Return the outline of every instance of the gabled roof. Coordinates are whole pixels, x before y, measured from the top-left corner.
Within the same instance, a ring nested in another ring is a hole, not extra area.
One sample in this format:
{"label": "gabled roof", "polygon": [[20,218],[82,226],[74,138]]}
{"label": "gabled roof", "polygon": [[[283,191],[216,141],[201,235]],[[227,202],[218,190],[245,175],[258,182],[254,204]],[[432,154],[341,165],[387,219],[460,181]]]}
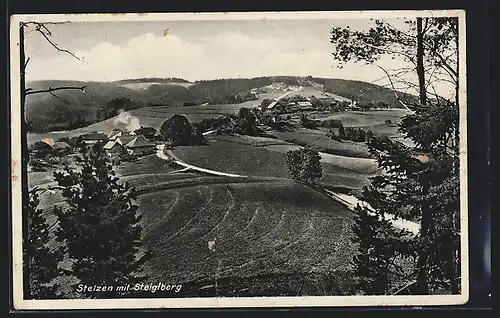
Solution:
{"label": "gabled roof", "polygon": [[119,143],[115,140],[111,140],[107,142],[103,147],[103,149],[109,150],[110,149],[116,144]]}
{"label": "gabled roof", "polygon": [[126,144],[126,146],[130,148],[141,147],[146,147],[150,146],[152,147],[156,146],[156,143],[150,141],[144,138],[145,137],[141,135],[134,138],[133,140]]}
{"label": "gabled roof", "polygon": [[117,137],[122,135],[123,133],[123,131],[119,129],[113,129],[111,133],[109,134],[107,138],[110,139],[115,139]]}
{"label": "gabled roof", "polygon": [[49,144],[43,141],[36,141],[31,147],[31,149],[35,150],[48,149],[53,149],[52,145]]}
{"label": "gabled roof", "polygon": [[312,103],[308,101],[299,101],[297,102],[298,106],[312,106]]}
{"label": "gabled roof", "polygon": [[52,146],[53,149],[64,149],[71,148],[71,146],[65,142],[58,141],[60,142],[55,142]]}
{"label": "gabled roof", "polygon": [[126,136],[121,136],[116,139],[119,143],[125,146],[129,143],[136,138],[138,137],[136,136],[124,135]]}
{"label": "gabled roof", "polygon": [[276,105],[278,102],[279,101],[274,101],[266,107],[268,108],[266,109],[271,109],[276,106]]}
{"label": "gabled roof", "polygon": [[81,135],[81,136],[83,140],[105,140],[107,136],[101,133],[89,133]]}

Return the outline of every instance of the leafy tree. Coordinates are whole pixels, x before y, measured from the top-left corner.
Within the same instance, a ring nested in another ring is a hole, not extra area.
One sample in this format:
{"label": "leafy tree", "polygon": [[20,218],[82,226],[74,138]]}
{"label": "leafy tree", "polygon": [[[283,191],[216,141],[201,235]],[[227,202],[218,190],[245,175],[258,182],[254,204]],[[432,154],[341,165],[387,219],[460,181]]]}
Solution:
{"label": "leafy tree", "polygon": [[310,120],[307,116],[306,114],[302,113],[300,115],[300,123],[304,128],[313,129],[317,128],[318,124],[313,120]]}
{"label": "leafy tree", "polygon": [[335,131],[333,130],[329,130],[329,132],[325,135],[328,137],[332,139],[337,141],[342,142],[342,137],[341,139],[340,134],[335,134]]}
{"label": "leafy tree", "polygon": [[173,146],[182,145],[187,145],[194,144],[204,139],[201,133],[194,129],[194,128],[186,117],[182,115],[175,114],[163,123],[160,129],[160,134],[164,140],[170,142]]}
{"label": "leafy tree", "polygon": [[248,135],[256,135],[257,131],[257,118],[255,114],[249,109],[244,107],[239,110],[238,114],[237,127],[237,132],[241,134]]}
{"label": "leafy tree", "polygon": [[342,121],[337,119],[329,119],[321,121],[321,125],[322,127],[333,128],[340,128],[342,125]]}
{"label": "leafy tree", "polygon": [[358,104],[358,107],[363,111],[367,111],[371,109],[373,105],[372,106],[371,102],[360,101]]}
{"label": "leafy tree", "polygon": [[288,171],[289,171],[293,179],[294,179],[306,182],[314,182],[314,179],[321,178],[322,174],[322,167],[320,161],[321,157],[317,151],[313,149],[307,148],[303,148],[296,150],[291,150],[286,153],[286,158],[285,158]]}
{"label": "leafy tree", "polygon": [[[429,294],[443,289],[454,294],[458,293],[460,284],[459,257],[459,185],[458,181],[459,155],[458,109],[459,104],[458,19],[451,17],[406,19],[406,30],[399,29],[385,21],[375,20],[375,26],[366,31],[353,31],[348,28],[334,28],[331,32],[331,42],[335,45],[334,58],[342,62],[363,61],[378,66],[388,78],[397,101],[412,112],[401,122],[400,129],[404,136],[412,140],[416,146],[410,147],[383,137],[370,139],[368,145],[372,154],[386,173],[372,180],[372,192],[379,194],[364,198],[380,214],[389,214],[420,222],[420,233],[406,245],[416,257],[413,276],[416,280],[417,294]],[[401,57],[410,65],[404,69],[388,70],[375,63],[383,56]],[[418,103],[408,103],[402,100],[395,89],[395,83],[409,86],[418,91],[419,98]],[[455,87],[455,96],[449,99],[439,96],[434,87],[440,83],[448,83]],[[418,80],[416,85],[403,77],[409,73],[415,74]],[[381,202],[387,203],[385,209]]]}
{"label": "leafy tree", "polygon": [[338,130],[339,138],[341,139],[345,139],[345,130],[343,125],[341,123]]}
{"label": "leafy tree", "polygon": [[[149,256],[148,252],[139,257],[141,245],[141,232],[140,217],[137,213],[138,206],[133,202],[135,198],[135,190],[126,183],[118,183],[119,179],[115,177],[110,160],[100,146],[96,144],[89,149],[83,148],[82,157],[78,159],[79,171],[66,167],[61,171],[55,171],[54,176],[59,186],[63,188],[62,195],[69,206],[67,210],[58,209],[56,213],[61,227],[56,233],[58,241],[65,243],[69,256],[72,260],[71,270],[67,274],[73,274],[81,284],[92,285],[116,285],[133,284],[146,278],[141,272],[142,265]],[[92,293],[84,296],[91,298],[101,296],[101,294]],[[115,292],[106,296],[119,295]]]}
{"label": "leafy tree", "polygon": [[261,106],[261,109],[265,110],[273,101],[270,99],[265,99],[263,100],[262,100],[261,104],[260,108]]}
{"label": "leafy tree", "polygon": [[367,130],[365,133],[365,141],[368,142],[371,140],[374,136],[373,132],[371,130]]}
{"label": "leafy tree", "polygon": [[115,98],[109,101],[106,105],[106,109],[109,110],[113,110],[118,111],[121,109],[126,111],[141,107],[142,106],[141,104],[131,100],[128,98],[122,97],[120,98]]}
{"label": "leafy tree", "polygon": [[29,219],[28,229],[29,227],[28,240],[23,246],[23,257],[30,260],[27,262],[23,262],[23,270],[30,274],[28,277],[29,281],[29,294],[24,297],[28,299],[48,299],[56,297],[59,285],[52,280],[59,276],[62,272],[58,267],[59,262],[62,261],[64,254],[64,248],[57,247],[49,248],[50,234],[50,227],[43,216],[43,210],[38,209],[39,202],[38,191],[41,189],[35,188],[30,191],[28,211]]}
{"label": "leafy tree", "polygon": [[154,127],[142,126],[141,127],[133,132],[137,134],[138,135],[143,135],[145,138],[150,139],[151,139],[157,134],[157,130]]}

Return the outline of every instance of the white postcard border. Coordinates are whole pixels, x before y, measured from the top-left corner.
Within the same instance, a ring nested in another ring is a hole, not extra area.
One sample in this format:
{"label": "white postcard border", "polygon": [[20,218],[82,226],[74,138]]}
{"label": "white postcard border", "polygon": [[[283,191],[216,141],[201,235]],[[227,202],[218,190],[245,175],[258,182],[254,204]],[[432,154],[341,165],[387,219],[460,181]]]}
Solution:
{"label": "white postcard border", "polygon": [[[265,307],[328,307],[377,306],[422,306],[457,305],[467,303],[469,296],[468,197],[467,166],[467,111],[466,88],[466,43],[465,10],[443,10],[399,11],[352,11],[324,12],[259,12],[201,13],[148,13],[100,14],[61,14],[15,15],[10,17],[11,112],[10,117],[11,122],[12,192],[12,242],[13,302],[15,310],[98,309],[136,309],[159,308],[218,308]],[[460,159],[461,259],[462,289],[460,295],[388,296],[329,296],[307,297],[268,297],[180,298],[89,299],[39,300],[23,300],[22,268],[21,169],[21,150],[20,83],[19,64],[20,60],[19,43],[19,23],[28,21],[51,22],[110,22],[143,21],[245,20],[274,19],[281,20],[292,19],[296,20],[315,19],[342,19],[394,18],[401,17],[422,17],[453,16],[459,18],[460,104]]]}

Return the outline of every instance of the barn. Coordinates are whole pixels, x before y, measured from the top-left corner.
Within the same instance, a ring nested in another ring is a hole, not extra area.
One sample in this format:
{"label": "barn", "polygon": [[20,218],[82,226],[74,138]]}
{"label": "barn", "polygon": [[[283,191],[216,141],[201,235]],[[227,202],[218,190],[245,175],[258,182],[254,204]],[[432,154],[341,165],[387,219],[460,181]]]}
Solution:
{"label": "barn", "polygon": [[156,150],[156,143],[148,140],[147,140],[144,136],[141,135],[137,136],[124,146],[134,154],[139,155],[145,155],[154,153]]}

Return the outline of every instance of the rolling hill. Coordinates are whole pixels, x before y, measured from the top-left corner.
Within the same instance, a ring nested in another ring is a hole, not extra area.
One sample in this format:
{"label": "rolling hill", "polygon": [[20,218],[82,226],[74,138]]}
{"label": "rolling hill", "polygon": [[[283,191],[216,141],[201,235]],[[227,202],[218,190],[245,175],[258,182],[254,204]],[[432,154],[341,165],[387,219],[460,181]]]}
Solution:
{"label": "rolling hill", "polygon": [[[396,108],[401,107],[395,98],[392,90],[372,84],[358,81],[307,77],[277,76],[273,77],[261,77],[249,79],[222,79],[191,82],[176,78],[147,78],[123,80],[112,82],[96,82],[62,81],[49,80],[28,82],[27,87],[35,90],[44,88],[62,86],[86,86],[85,91],[75,90],[57,91],[57,98],[49,94],[37,94],[28,96],[26,103],[26,115],[31,124],[31,132],[45,132],[55,130],[64,130],[66,125],[78,116],[89,122],[95,121],[97,109],[103,107],[113,99],[122,98],[130,99],[136,104],[134,108],[139,108],[158,105],[181,106],[185,103],[201,104],[208,101],[248,92],[253,89],[266,87],[276,82],[281,82],[291,85],[299,85],[305,88],[307,95],[314,95],[318,97],[326,92],[339,98],[383,101]],[[277,92],[273,95],[257,94],[257,100],[244,102],[245,107],[253,106],[264,98],[277,98],[282,92]],[[416,96],[400,93],[406,101],[416,101]]]}

